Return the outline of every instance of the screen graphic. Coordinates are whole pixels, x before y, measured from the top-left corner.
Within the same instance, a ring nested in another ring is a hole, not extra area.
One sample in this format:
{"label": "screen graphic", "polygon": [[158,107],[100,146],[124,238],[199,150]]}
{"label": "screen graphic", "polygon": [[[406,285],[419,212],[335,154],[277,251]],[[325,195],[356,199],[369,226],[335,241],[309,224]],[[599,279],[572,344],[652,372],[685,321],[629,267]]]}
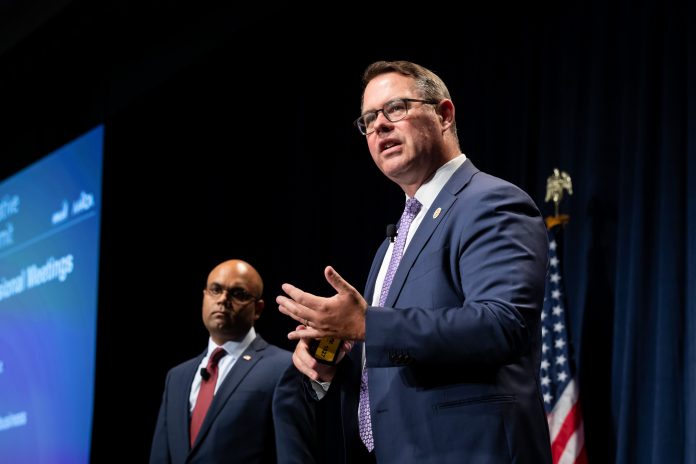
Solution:
{"label": "screen graphic", "polygon": [[103,147],[103,126],[98,126],[15,175],[0,183],[0,463],[89,463],[94,385],[97,310],[97,295]]}

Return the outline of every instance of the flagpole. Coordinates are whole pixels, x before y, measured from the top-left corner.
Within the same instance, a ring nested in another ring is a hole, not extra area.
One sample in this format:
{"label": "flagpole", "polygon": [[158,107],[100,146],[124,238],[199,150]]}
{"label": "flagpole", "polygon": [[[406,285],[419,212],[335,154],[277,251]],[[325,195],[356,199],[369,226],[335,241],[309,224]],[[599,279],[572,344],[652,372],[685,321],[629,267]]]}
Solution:
{"label": "flagpole", "polygon": [[575,366],[570,348],[569,327],[569,320],[566,315],[565,292],[559,255],[561,251],[557,241],[558,225],[563,226],[569,222],[569,216],[558,212],[565,191],[572,195],[572,181],[568,173],[555,168],[547,180],[546,201],[554,201],[554,215],[545,218],[549,239],[549,271],[546,278],[544,301],[541,316],[541,339],[540,385],[550,433],[553,464],[587,464],[588,460],[585,444],[583,419],[578,384],[575,374]]}

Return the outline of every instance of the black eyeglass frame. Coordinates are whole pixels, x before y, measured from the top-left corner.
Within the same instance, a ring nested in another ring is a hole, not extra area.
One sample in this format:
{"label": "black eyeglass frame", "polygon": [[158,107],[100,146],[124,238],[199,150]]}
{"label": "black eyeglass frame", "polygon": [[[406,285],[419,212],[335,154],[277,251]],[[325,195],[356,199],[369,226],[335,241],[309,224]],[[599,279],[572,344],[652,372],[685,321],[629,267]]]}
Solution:
{"label": "black eyeglass frame", "polygon": [[241,305],[249,304],[253,301],[257,301],[262,298],[253,295],[240,287],[225,287],[219,284],[212,283],[203,289],[213,298],[216,299],[224,294],[225,298],[235,302]]}
{"label": "black eyeglass frame", "polygon": [[[403,98],[397,98],[387,102],[381,109],[366,112],[359,116],[353,123],[358,129],[361,134],[367,136],[374,132],[374,129],[368,131],[367,126],[363,119],[368,115],[373,115],[374,117],[373,121],[376,121],[378,113],[381,112],[389,122],[397,122],[403,119],[407,116],[409,108],[409,103],[416,102],[427,104],[439,104],[441,100],[427,99]],[[385,109],[390,105],[398,102],[404,102],[404,112],[402,116],[395,119],[392,119],[389,114]]]}

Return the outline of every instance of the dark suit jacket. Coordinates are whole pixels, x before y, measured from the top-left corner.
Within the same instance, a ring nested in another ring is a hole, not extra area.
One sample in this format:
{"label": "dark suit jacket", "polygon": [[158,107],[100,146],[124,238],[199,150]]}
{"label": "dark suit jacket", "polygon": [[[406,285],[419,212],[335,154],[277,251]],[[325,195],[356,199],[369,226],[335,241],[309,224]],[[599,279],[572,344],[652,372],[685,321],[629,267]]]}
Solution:
{"label": "dark suit jacket", "polygon": [[[408,246],[391,285],[385,308],[368,308],[366,318],[366,348],[371,414],[376,457],[378,464],[551,463],[549,437],[538,381],[540,354],[540,312],[543,299],[548,245],[544,223],[533,201],[515,185],[478,171],[468,159],[453,175],[433,203]],[[358,344],[341,362],[331,390],[340,384],[340,409],[342,429],[332,462],[355,463],[359,444],[357,414],[362,344]],[[385,240],[374,259],[365,292],[369,302],[374,292],[375,281],[389,243]]]}
{"label": "dark suit jacket", "polygon": [[220,462],[241,464],[276,463],[274,424],[271,411],[273,395],[278,381],[291,362],[291,354],[266,342],[258,335],[236,362],[217,391],[192,450],[189,444],[189,426],[190,422],[189,395],[194,376],[204,353],[171,369],[167,375],[165,389],[152,445],[150,463],[203,463],[210,464]]}

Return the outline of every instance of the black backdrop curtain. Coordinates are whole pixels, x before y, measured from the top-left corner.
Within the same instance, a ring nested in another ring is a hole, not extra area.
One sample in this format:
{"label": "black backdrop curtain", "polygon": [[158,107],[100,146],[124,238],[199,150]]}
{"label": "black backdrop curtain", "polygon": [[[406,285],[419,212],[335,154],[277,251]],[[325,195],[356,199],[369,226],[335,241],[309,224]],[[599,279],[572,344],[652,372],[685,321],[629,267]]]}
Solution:
{"label": "black backdrop curtain", "polygon": [[564,15],[554,28],[547,28],[540,84],[540,160],[554,160],[573,174],[576,195],[566,206],[571,218],[565,239],[565,273],[579,370],[580,388],[585,416],[586,441],[590,462],[696,462],[693,434],[687,425],[696,415],[694,407],[694,319],[693,282],[693,200],[693,156],[688,156],[688,144],[695,134],[687,129],[688,95],[695,83],[687,74],[687,24],[685,11],[670,4],[626,3],[618,7],[594,5],[579,22]]}
{"label": "black backdrop curtain", "polygon": [[[540,5],[503,11],[466,9],[460,17],[427,19],[346,10],[347,27],[324,21],[291,21],[284,8],[253,14],[204,3],[198,10],[153,2],[104,2],[108,7],[75,2],[31,39],[0,58],[0,85],[4,103],[2,153],[12,154],[0,169],[0,178],[100,122],[107,123],[93,460],[143,461],[148,452],[166,369],[202,351],[207,336],[200,322],[200,293],[209,268],[225,258],[240,257],[255,264],[265,278],[267,307],[258,329],[271,342],[292,349],[284,335],[294,325],[275,311],[274,298],[286,280],[312,292],[329,293],[320,271],[330,263],[358,288],[362,288],[373,253],[384,234],[384,226],[398,218],[404,197],[374,168],[363,140],[349,123],[359,113],[360,73],[375,59],[409,59],[425,65],[442,76],[454,97],[461,147],[479,168],[522,186],[548,216],[553,210],[544,201],[546,178],[556,166],[573,177],[574,192],[561,207],[571,218],[564,231],[563,263],[570,324],[585,419],[586,444],[590,463],[696,463],[696,69],[693,4],[652,0],[603,2],[598,0],[575,5]],[[113,421],[131,421],[134,414],[140,416],[129,432],[133,446],[124,449],[111,431]],[[149,364],[144,381],[142,359],[160,342],[168,348]]]}

